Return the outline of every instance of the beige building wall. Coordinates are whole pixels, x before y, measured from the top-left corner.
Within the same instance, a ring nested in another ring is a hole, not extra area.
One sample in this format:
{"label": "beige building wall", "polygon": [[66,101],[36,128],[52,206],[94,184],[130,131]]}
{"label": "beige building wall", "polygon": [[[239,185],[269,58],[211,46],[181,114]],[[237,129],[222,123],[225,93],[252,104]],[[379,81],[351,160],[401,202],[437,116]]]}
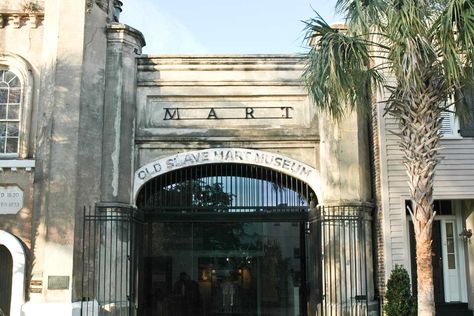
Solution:
{"label": "beige building wall", "polygon": [[[36,8],[23,7],[24,1],[8,0],[0,4],[0,67],[15,70],[24,83],[23,113],[18,156],[0,157],[0,186],[18,185],[23,193],[23,205],[16,214],[0,215],[0,230],[22,240],[26,262],[24,304],[15,310],[26,315],[70,315],[78,312],[80,296],[82,250],[82,207],[89,205],[113,203],[126,206],[134,205],[134,173],[147,163],[182,153],[215,148],[246,149],[280,156],[311,167],[311,182],[321,205],[334,206],[365,203],[371,200],[368,154],[367,125],[363,117],[356,113],[337,123],[316,112],[300,79],[305,62],[300,56],[276,55],[140,56],[144,40],[140,32],[128,26],[113,22],[114,1],[64,0],[40,0]],[[55,281],[63,285],[52,286]]]}
{"label": "beige building wall", "polygon": [[[35,1],[5,0],[0,2],[0,69],[10,69],[21,78],[23,91],[19,149],[17,154],[0,155],[0,187],[19,187],[23,195],[22,206],[16,214],[0,214],[0,230],[21,240],[24,250],[22,255],[26,262],[26,271],[22,277],[27,289],[21,294],[24,306],[15,306],[15,315],[69,315],[78,309],[71,304],[78,299],[80,284],[81,209],[86,205],[93,205],[101,199],[100,193],[105,92],[106,79],[105,72],[108,44],[107,33],[115,32],[119,38],[118,42],[134,41],[135,36],[142,42],[128,50],[132,56],[139,54],[144,41],[138,32],[130,31],[128,37],[120,26],[112,32],[110,26],[116,18],[113,0],[43,0]],[[133,57],[129,68],[136,69]],[[60,287],[53,285],[54,281],[60,280]]]}
{"label": "beige building wall", "polygon": [[338,124],[316,112],[301,81],[304,60],[299,56],[276,55],[229,56],[145,56],[138,59],[137,114],[136,139],[136,169],[157,159],[188,151],[217,147],[257,149],[284,155],[307,164],[320,171],[323,178],[318,199],[321,204],[345,203],[355,201],[369,201],[370,195],[368,160],[368,136],[364,119],[355,114]]}

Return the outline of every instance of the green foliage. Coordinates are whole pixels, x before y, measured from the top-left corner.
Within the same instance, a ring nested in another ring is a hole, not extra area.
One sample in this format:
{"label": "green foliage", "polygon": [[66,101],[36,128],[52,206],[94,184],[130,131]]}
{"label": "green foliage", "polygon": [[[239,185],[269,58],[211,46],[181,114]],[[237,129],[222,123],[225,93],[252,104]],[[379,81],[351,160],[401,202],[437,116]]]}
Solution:
{"label": "green foliage", "polygon": [[[391,105],[405,104],[409,102],[416,103],[417,97],[424,93],[435,91],[432,104],[433,111],[443,111],[446,106],[444,100],[460,91],[472,82],[474,54],[474,3],[470,0],[438,0],[434,1],[384,0],[338,0],[335,8],[347,18],[344,28],[331,27],[316,12],[316,17],[306,22],[307,39],[313,39],[313,45],[307,55],[308,59],[303,78],[310,93],[317,107],[329,113],[336,119],[342,117],[346,110],[361,109],[367,112],[371,105],[372,88],[376,86],[392,93],[386,111],[391,112]],[[465,102],[456,103],[456,111],[460,114],[464,113]]]}
{"label": "green foliage", "polygon": [[[395,134],[399,136],[405,167],[410,178],[409,186],[411,199],[418,205],[432,204],[433,178],[438,160],[437,156],[442,118],[441,113],[451,107],[451,97],[456,96],[456,113],[462,120],[469,111],[466,89],[474,82],[474,0],[338,0],[336,7],[345,17],[345,26],[330,27],[316,12],[316,17],[306,22],[307,38],[313,44],[307,54],[307,62],[303,77],[309,92],[317,108],[329,114],[336,119],[342,118],[345,113],[354,110],[371,113],[375,87],[383,91],[377,99],[384,107],[384,111],[396,119],[400,128]],[[393,275],[394,281],[389,283],[388,304],[386,311],[388,315],[410,315],[412,302],[408,279],[397,267]],[[414,220],[423,222],[429,230],[434,215],[431,207],[425,205],[423,212],[414,211]],[[419,289],[427,289],[432,283],[432,278],[419,279]],[[432,310],[435,303],[427,298],[419,310]]]}
{"label": "green foliage", "polygon": [[392,271],[389,279],[387,283],[386,302],[384,305],[384,310],[387,316],[403,316],[416,315],[416,299],[412,296],[410,288],[410,280],[407,272],[405,268],[397,264]]}

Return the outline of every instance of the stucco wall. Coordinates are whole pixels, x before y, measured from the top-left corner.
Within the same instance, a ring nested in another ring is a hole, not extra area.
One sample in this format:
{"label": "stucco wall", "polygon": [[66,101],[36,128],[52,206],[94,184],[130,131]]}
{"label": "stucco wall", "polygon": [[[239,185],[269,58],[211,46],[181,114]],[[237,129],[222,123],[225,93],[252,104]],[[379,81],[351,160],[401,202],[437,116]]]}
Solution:
{"label": "stucco wall", "polygon": [[354,113],[338,123],[317,112],[300,78],[305,64],[301,57],[289,55],[227,55],[185,56],[143,56],[138,59],[136,146],[135,170],[151,161],[183,152],[216,147],[257,149],[284,155],[307,164],[323,173],[320,190],[324,196],[318,197],[319,201],[331,204],[355,201],[368,201],[370,197],[367,122],[364,116]]}

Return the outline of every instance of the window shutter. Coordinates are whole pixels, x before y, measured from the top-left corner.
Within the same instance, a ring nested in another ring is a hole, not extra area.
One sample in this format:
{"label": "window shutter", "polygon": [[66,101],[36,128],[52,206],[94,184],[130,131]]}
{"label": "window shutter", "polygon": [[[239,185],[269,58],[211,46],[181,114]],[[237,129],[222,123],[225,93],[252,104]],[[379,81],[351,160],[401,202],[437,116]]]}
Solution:
{"label": "window shutter", "polygon": [[445,111],[441,113],[442,120],[440,132],[442,135],[452,135],[456,132],[452,129],[454,129],[454,116],[452,112]]}
{"label": "window shutter", "polygon": [[465,99],[470,115],[468,120],[464,122],[461,119],[460,126],[460,132],[461,136],[466,137],[474,137],[474,87],[470,86],[463,89],[465,90],[463,91]]}

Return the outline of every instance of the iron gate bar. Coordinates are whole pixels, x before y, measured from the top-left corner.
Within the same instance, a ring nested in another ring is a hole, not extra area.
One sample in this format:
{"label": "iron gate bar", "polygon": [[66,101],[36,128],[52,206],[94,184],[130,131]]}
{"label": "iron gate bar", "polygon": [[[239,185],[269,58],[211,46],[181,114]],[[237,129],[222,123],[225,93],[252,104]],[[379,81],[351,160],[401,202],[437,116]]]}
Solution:
{"label": "iron gate bar", "polygon": [[[199,198],[196,194],[212,190],[227,194],[231,197],[230,202],[226,207],[233,207],[284,206],[288,207],[297,206],[307,206],[306,202],[313,193],[307,184],[291,176],[265,167],[239,164],[221,164],[217,164],[188,167],[172,171],[151,180],[140,191],[137,200],[137,205],[141,208],[175,206],[178,201],[180,207],[211,206],[209,205],[198,205]],[[181,192],[179,201],[174,197]]]}
{"label": "iron gate bar", "polygon": [[320,262],[320,267],[316,269],[321,271],[321,278],[315,278],[322,288],[322,292],[319,297],[312,297],[319,306],[317,314],[328,315],[368,315],[369,310],[368,297],[368,282],[367,239],[370,232],[371,213],[373,208],[372,204],[351,204],[339,206],[319,206],[311,212],[310,225],[315,225],[321,229],[320,233],[313,237],[317,245],[317,236],[321,236],[320,251],[320,259],[315,262]]}
{"label": "iron gate bar", "polygon": [[[148,182],[141,193],[141,202],[151,202],[142,204],[145,213],[132,208],[110,207],[103,207],[84,209],[83,252],[84,257],[82,290],[83,294],[82,311],[84,315],[96,315],[95,308],[100,316],[105,313],[104,308],[125,305],[125,309],[116,309],[113,315],[135,315],[137,311],[137,271],[141,256],[139,241],[143,220],[166,222],[174,221],[190,222],[279,221],[308,222],[308,207],[307,198],[313,193],[307,185],[291,177],[262,167],[229,166],[221,164],[205,166],[205,168],[187,168],[164,175],[164,179]],[[320,306],[318,315],[368,315],[368,286],[367,240],[369,236],[372,205],[351,204],[340,206],[321,206],[311,211],[311,218],[309,222],[312,232],[310,243],[311,249],[320,249],[309,254],[314,258],[319,257],[308,271],[313,287],[311,301]],[[173,205],[169,203],[162,206],[155,204],[154,193],[162,192],[166,202],[171,200],[172,192],[163,188],[186,182],[189,178],[201,180],[191,184],[191,190],[198,189],[217,183],[224,184],[230,194],[235,194],[231,205],[223,206],[209,205],[205,206],[193,205],[193,196],[188,196],[185,205]],[[277,187],[270,187],[266,178],[278,181]],[[256,188],[260,194],[254,194]]]}
{"label": "iron gate bar", "polygon": [[136,227],[142,224],[142,217],[139,210],[128,207],[104,207],[98,206],[94,208],[84,208],[82,287],[82,298],[81,307],[82,315],[134,315],[135,306],[134,301],[136,295],[135,290],[135,278],[132,277],[136,269],[137,233],[141,230]]}
{"label": "iron gate bar", "polygon": [[299,222],[308,220],[308,214],[303,212],[297,213],[252,213],[248,212],[232,213],[213,213],[211,212],[202,214],[190,213],[181,213],[177,214],[173,212],[162,212],[158,213],[149,213],[145,214],[145,219],[148,221],[171,222],[252,222],[256,221],[263,222]]}
{"label": "iron gate bar", "polygon": [[[198,223],[202,222],[211,223],[259,222],[293,222],[305,226],[308,221],[309,198],[315,194],[310,187],[302,181],[291,176],[269,168],[253,165],[219,163],[206,165],[183,168],[166,173],[147,182],[138,194],[137,205],[144,213],[145,222],[176,223]],[[301,287],[301,314],[306,315],[306,290],[304,281]],[[304,242],[300,245],[302,269],[306,267],[306,250]],[[302,273],[302,277],[306,278],[306,273]]]}

